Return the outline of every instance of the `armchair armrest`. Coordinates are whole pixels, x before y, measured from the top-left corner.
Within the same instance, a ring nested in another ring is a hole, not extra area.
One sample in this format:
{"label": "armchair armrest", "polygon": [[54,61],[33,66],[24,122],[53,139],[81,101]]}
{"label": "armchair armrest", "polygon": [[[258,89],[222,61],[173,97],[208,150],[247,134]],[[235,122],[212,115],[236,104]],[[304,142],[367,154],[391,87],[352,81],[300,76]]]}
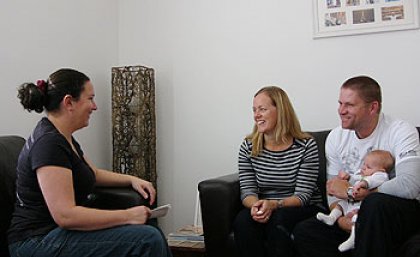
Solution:
{"label": "armchair armrest", "polygon": [[[156,200],[152,207],[150,206],[149,199],[146,199],[131,187],[96,187],[93,191],[89,196],[87,201],[83,206],[94,208],[108,210],[128,209],[128,208],[141,205],[146,206],[150,208],[156,208]],[[158,223],[157,218],[151,218],[145,223],[153,226],[158,227]]]}
{"label": "armchair armrest", "polygon": [[234,219],[239,211],[243,208],[240,198],[239,179],[238,174],[232,174],[220,177],[203,181],[198,184],[202,215],[204,237],[207,256],[235,256],[232,234],[232,227]]}
{"label": "armchair armrest", "polygon": [[85,205],[93,208],[113,210],[118,209],[126,209],[135,206],[142,205],[150,207],[149,201],[142,196],[136,191],[130,187],[96,187],[93,192],[89,197],[88,201]]}

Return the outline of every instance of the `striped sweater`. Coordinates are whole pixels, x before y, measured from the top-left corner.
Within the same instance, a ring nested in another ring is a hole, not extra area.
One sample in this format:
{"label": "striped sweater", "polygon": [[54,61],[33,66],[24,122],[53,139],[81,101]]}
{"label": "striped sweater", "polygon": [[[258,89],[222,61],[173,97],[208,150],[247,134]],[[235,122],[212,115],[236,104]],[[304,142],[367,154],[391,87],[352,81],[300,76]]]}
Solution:
{"label": "striped sweater", "polygon": [[294,139],[293,143],[288,149],[281,151],[271,151],[264,148],[257,157],[251,157],[252,147],[252,143],[248,140],[244,140],[240,148],[238,164],[239,170],[239,177],[241,193],[241,201],[250,195],[254,195],[261,199],[282,199],[293,195],[299,198],[303,205],[318,204],[322,202],[322,198],[316,183],[317,183],[319,164],[317,145],[314,139]]}

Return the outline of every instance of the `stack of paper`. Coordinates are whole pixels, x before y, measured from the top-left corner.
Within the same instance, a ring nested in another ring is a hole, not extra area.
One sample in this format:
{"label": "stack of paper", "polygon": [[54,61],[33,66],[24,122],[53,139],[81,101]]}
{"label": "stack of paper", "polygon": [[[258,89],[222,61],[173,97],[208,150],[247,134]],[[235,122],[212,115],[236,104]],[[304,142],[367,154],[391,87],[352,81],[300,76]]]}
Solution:
{"label": "stack of paper", "polygon": [[168,214],[169,209],[171,209],[171,205],[169,204],[165,204],[167,205],[160,206],[152,210],[151,209],[151,214],[149,218],[157,218],[166,216],[167,212]]}

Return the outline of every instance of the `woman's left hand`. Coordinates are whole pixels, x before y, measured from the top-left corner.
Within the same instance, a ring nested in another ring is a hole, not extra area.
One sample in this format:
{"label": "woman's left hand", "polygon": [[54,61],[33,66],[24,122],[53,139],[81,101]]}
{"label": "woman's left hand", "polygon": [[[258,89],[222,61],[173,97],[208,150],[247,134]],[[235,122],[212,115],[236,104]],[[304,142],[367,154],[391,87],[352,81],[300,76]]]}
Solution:
{"label": "woman's left hand", "polygon": [[267,223],[272,213],[272,206],[269,200],[258,200],[253,206],[252,208],[256,208],[258,210],[255,215],[252,216],[252,217],[256,222],[263,223]]}
{"label": "woman's left hand", "polygon": [[156,191],[152,183],[148,181],[144,180],[141,179],[136,177],[132,177],[131,184],[134,189],[142,195],[145,199],[149,199],[149,202],[151,206],[154,203],[156,195]]}

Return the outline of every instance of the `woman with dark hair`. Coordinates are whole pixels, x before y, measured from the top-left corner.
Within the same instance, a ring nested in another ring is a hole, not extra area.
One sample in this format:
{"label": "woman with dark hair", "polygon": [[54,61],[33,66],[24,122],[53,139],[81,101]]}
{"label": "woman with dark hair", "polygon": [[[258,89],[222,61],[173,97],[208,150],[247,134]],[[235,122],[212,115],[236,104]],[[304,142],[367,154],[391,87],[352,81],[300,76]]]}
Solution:
{"label": "woman with dark hair", "polygon": [[240,147],[239,156],[239,178],[242,203],[246,208],[239,212],[234,222],[234,237],[240,257],[293,256],[294,252],[291,236],[292,231],[296,223],[314,215],[320,210],[321,196],[317,184],[319,162],[316,142],[310,135],[302,131],[298,120],[291,103],[285,91],[275,86],[261,88],[255,95],[253,101],[254,124],[253,132],[245,138]]}
{"label": "woman with dark hair", "polygon": [[115,173],[95,167],[83,152],[73,133],[84,127],[88,126],[90,115],[97,109],[93,85],[85,74],[71,69],[60,69],[49,76],[48,81],[40,80],[35,84],[26,82],[18,89],[18,97],[26,110],[41,113],[44,109],[48,115],[39,121],[22,150],[18,160],[16,190],[17,199],[8,235],[10,256],[121,256],[162,257],[171,256],[164,237],[157,228],[145,224],[150,216],[150,209],[145,206],[138,206],[123,210],[100,210],[82,206],[95,185],[111,186],[131,186],[152,203],[154,202],[156,193],[153,185],[149,182],[133,176]]}

